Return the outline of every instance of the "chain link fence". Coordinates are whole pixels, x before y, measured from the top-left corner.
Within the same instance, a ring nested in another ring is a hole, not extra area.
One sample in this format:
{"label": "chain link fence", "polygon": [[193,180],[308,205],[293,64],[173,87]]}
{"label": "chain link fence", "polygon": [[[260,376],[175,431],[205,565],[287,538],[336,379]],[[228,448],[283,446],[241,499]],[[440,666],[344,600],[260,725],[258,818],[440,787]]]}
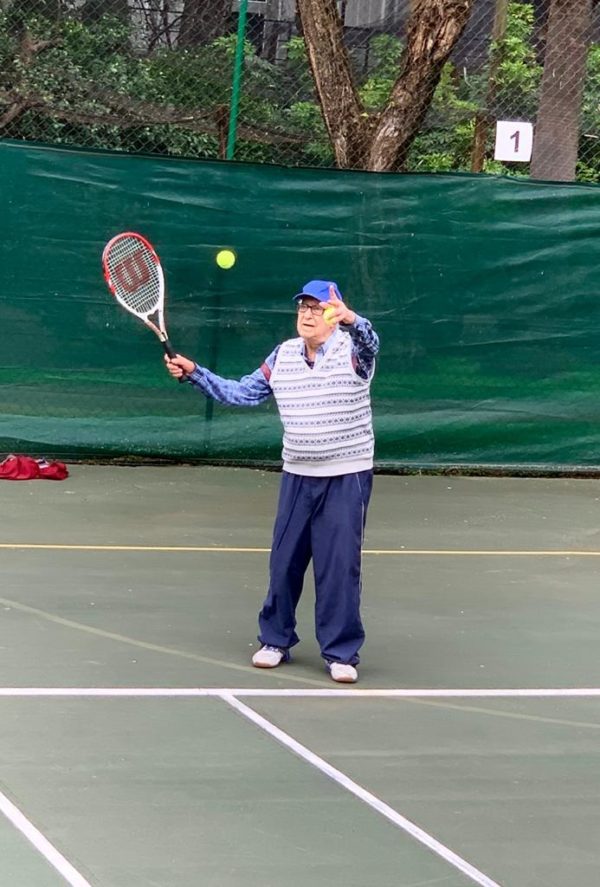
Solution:
{"label": "chain link fence", "polygon": [[[297,166],[334,166],[339,163],[318,100],[295,0],[111,0],[0,0],[0,137],[54,144],[211,159],[222,158]],[[471,7],[467,23],[444,65],[431,74],[437,84],[398,168],[408,171],[479,171],[596,182],[600,180],[600,33],[594,0],[533,0],[527,3],[504,0],[464,0]],[[346,0],[337,4],[358,102],[367,121],[376,121],[388,104],[403,63],[412,18],[423,6],[423,0]],[[535,127],[533,160],[494,159],[497,120],[531,122]],[[553,176],[561,146],[568,155],[566,167]]]}

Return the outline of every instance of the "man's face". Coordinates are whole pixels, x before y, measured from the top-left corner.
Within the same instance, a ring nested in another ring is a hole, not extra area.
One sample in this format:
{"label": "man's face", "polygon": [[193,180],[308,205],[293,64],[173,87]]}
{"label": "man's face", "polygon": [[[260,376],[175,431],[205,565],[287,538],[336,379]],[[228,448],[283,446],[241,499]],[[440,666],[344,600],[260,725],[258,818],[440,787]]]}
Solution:
{"label": "man's face", "polygon": [[323,309],[320,303],[317,299],[308,296],[297,300],[297,308],[298,312],[297,321],[297,330],[299,335],[307,342],[313,346],[318,346],[326,341],[335,329],[323,317]]}

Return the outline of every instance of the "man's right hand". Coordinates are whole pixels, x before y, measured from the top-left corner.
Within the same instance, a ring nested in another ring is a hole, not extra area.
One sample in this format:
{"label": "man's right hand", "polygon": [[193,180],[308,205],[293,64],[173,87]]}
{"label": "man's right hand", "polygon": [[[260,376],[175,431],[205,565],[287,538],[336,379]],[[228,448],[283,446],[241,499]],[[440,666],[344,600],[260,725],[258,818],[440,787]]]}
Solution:
{"label": "man's right hand", "polygon": [[179,380],[183,377],[191,374],[194,370],[196,365],[194,362],[187,358],[178,354],[173,358],[169,358],[168,355],[165,355],[166,368],[172,377]]}

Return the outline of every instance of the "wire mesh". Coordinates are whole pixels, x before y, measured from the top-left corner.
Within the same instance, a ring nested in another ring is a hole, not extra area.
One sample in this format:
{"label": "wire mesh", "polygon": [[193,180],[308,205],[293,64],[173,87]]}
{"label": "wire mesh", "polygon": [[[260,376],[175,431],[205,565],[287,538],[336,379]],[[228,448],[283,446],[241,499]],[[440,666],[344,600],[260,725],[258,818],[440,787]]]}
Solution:
{"label": "wire mesh", "polygon": [[[243,72],[235,137],[235,159],[298,166],[378,168],[374,162],[373,134],[395,101],[400,128],[410,118],[409,136],[391,168],[408,171],[475,171],[594,182],[600,180],[600,26],[594,0],[345,0],[334,5],[341,26],[359,116],[355,135],[366,144],[342,162],[316,90],[296,0],[248,0]],[[214,159],[226,157],[229,129],[240,0],[0,0],[0,137],[135,152]],[[466,23],[443,64],[430,64],[411,47],[411,26],[434,6],[437,26],[461,7],[469,9]],[[496,123],[505,120],[534,124],[533,157],[516,161],[495,158]],[[420,70],[421,78],[413,94],[407,91],[400,102],[393,90],[398,79]],[[419,113],[409,106],[422,93]],[[297,0],[314,10],[320,4]],[[327,63],[322,52],[315,63]]]}

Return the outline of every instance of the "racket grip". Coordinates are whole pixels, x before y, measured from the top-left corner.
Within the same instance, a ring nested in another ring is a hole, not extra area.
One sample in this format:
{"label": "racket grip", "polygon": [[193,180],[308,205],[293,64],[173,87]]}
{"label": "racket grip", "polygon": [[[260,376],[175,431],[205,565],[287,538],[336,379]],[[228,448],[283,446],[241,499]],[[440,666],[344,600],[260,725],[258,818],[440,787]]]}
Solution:
{"label": "racket grip", "polygon": [[162,341],[163,348],[168,357],[172,359],[177,356],[177,352],[173,348],[168,338]]}
{"label": "racket grip", "polygon": [[[177,352],[173,348],[168,338],[160,341],[162,341],[163,348],[168,357],[172,359],[177,356]],[[185,375],[181,377],[177,380],[181,383],[185,382],[187,380],[187,376]]]}

